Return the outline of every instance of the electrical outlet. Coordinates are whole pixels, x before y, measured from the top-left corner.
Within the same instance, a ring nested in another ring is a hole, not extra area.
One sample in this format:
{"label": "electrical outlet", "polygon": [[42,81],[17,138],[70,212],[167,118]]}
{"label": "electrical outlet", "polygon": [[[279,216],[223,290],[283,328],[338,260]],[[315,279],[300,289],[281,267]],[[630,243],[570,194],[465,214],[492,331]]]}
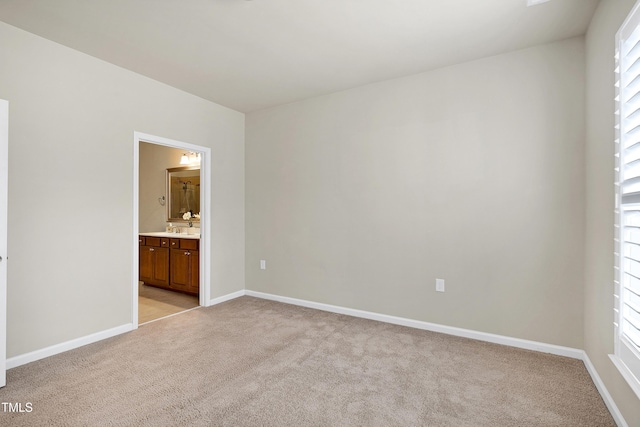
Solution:
{"label": "electrical outlet", "polygon": [[262,270],[266,270],[266,260],[260,260],[260,269]]}
{"label": "electrical outlet", "polygon": [[445,280],[443,279],[436,279],[436,291],[441,292],[445,292]]}

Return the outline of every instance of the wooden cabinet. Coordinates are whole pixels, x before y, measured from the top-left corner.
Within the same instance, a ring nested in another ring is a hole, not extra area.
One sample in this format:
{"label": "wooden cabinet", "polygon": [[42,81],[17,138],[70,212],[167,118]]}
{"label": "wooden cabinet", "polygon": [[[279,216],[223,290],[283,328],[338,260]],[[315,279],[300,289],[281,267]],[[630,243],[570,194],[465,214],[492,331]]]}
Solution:
{"label": "wooden cabinet", "polygon": [[141,237],[139,243],[139,279],[146,284],[161,286],[169,286],[169,260],[169,239],[153,237]]}
{"label": "wooden cabinet", "polygon": [[[198,292],[199,288],[199,252],[196,245],[189,244],[177,249],[171,249],[170,254],[171,265],[172,265],[170,277],[171,286],[191,293]],[[194,250],[189,248],[195,246]]]}
{"label": "wooden cabinet", "polygon": [[199,240],[195,239],[149,237],[150,236],[140,236],[139,279],[146,284],[196,295],[199,295]]}

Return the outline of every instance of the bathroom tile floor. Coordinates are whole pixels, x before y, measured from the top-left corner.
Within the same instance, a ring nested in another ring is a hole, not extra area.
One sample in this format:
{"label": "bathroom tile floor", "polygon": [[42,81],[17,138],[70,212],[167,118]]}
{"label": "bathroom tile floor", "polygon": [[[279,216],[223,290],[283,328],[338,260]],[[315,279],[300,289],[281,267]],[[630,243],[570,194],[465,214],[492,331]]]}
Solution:
{"label": "bathroom tile floor", "polygon": [[197,307],[199,304],[198,297],[144,285],[142,282],[139,286],[138,311],[138,321],[140,325],[148,322],[154,320]]}

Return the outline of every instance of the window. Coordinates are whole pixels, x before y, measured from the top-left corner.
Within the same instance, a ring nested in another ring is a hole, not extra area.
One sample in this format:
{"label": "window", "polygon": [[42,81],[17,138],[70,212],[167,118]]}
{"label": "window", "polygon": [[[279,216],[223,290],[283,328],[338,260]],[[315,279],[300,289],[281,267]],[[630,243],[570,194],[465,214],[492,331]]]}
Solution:
{"label": "window", "polygon": [[616,166],[616,214],[615,319],[615,353],[611,358],[640,398],[640,11],[637,4],[616,35],[616,135],[615,144]]}

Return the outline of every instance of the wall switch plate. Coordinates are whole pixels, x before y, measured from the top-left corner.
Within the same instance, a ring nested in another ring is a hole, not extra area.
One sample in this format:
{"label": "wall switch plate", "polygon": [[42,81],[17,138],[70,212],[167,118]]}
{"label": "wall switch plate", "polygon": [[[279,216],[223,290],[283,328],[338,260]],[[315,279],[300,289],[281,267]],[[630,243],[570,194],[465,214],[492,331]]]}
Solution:
{"label": "wall switch plate", "polygon": [[436,291],[441,292],[445,292],[445,280],[443,279],[436,279]]}
{"label": "wall switch plate", "polygon": [[262,270],[266,270],[266,260],[260,260],[260,269]]}

